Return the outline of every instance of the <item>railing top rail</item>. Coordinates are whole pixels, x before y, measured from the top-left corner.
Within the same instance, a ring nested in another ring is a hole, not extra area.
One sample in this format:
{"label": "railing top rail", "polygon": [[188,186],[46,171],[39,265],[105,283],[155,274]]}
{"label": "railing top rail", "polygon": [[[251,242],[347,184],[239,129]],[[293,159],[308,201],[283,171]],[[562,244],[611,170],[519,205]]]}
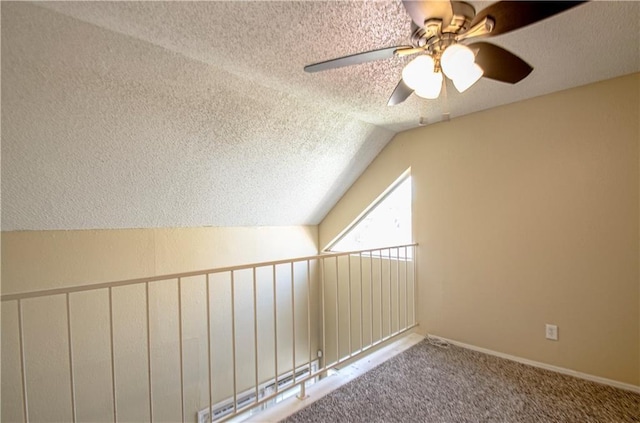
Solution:
{"label": "railing top rail", "polygon": [[416,243],[370,249],[346,252],[330,253],[324,253],[318,255],[271,261],[216,268],[187,272],[170,274],[108,282],[86,285],[42,290],[20,293],[0,295],[0,301],[2,302],[34,298],[71,293],[104,289],[152,282],[169,280],[199,276],[210,274],[223,273],[255,268],[275,266],[284,264],[316,260],[348,255],[366,253],[370,253],[392,249],[417,246],[417,243]]}

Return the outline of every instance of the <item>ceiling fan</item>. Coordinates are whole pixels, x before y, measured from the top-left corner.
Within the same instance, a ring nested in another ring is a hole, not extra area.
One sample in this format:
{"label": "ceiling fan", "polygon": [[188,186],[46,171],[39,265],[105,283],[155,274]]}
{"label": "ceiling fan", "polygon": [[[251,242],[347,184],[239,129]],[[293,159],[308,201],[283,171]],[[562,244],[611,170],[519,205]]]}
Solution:
{"label": "ceiling fan", "polygon": [[411,45],[394,46],[350,55],[305,66],[304,70],[310,73],[399,56],[419,55],[403,68],[402,77],[388,101],[387,105],[395,105],[403,102],[414,92],[420,97],[434,99],[439,96],[443,81],[443,74],[452,80],[458,91],[463,92],[483,76],[498,81],[514,84],[527,77],[534,69],[518,56],[496,45],[486,42],[476,42],[465,45],[465,41],[478,37],[488,37],[510,32],[553,16],[581,4],[586,1],[499,1],[476,13],[474,7],[467,2],[442,0],[428,1],[402,0],[403,4],[412,21]]}

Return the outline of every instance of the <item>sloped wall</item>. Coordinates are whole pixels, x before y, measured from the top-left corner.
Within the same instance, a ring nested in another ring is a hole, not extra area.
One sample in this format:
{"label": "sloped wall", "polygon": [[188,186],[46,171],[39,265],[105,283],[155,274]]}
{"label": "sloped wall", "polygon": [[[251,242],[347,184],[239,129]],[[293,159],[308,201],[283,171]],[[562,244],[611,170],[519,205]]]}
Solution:
{"label": "sloped wall", "polygon": [[[319,225],[320,248],[324,247],[378,195],[406,169],[411,166],[414,186],[414,238],[418,244],[418,315],[422,331],[469,344],[634,385],[640,385],[639,158],[640,74],[634,74],[505,106],[398,134]],[[559,342],[544,339],[545,322],[559,325]]]}

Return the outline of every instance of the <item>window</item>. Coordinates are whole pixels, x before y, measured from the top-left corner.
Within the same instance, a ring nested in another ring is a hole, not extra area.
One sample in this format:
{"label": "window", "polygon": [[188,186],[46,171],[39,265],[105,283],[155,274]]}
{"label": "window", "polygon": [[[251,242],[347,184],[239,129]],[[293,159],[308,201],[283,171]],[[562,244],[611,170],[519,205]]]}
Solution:
{"label": "window", "polygon": [[[352,225],[335,243],[328,248],[329,251],[340,252],[362,250],[390,246],[404,245],[412,243],[412,216],[411,212],[412,194],[411,176],[405,174],[391,186],[387,194],[371,206],[369,211]],[[383,255],[388,254],[384,250]]]}

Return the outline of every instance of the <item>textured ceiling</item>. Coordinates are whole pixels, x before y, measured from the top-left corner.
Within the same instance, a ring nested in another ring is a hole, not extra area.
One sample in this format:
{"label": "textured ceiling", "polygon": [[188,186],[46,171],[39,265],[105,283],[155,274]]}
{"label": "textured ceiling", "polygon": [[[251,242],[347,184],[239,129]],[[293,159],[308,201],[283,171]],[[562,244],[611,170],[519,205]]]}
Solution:
{"label": "textured ceiling", "polygon": [[[484,79],[462,95],[450,87],[447,97],[433,102],[412,97],[400,106],[386,107],[386,101],[398,81],[405,59],[397,58],[314,74],[303,73],[303,65],[353,53],[407,43],[411,23],[400,2],[92,2],[2,3],[2,230],[317,224],[396,132],[416,126],[421,117],[436,123],[446,111],[452,117],[640,70],[640,4],[635,2],[591,2],[543,22],[491,40],[515,52],[535,67],[534,73],[515,87]],[[490,3],[473,2],[478,11]]]}

